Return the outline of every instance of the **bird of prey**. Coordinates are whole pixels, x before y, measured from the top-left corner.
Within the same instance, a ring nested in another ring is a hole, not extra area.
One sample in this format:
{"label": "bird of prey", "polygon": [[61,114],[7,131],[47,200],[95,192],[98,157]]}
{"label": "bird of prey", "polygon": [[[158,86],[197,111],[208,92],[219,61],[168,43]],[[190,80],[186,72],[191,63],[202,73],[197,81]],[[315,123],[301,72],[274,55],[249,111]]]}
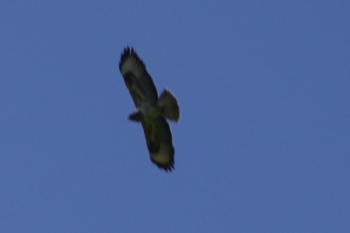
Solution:
{"label": "bird of prey", "polygon": [[132,113],[128,118],[130,121],[141,122],[144,132],[151,161],[161,169],[168,171],[172,171],[174,168],[174,153],[175,153],[172,141],[172,135],[167,119],[178,122],[180,118],[180,109],[176,97],[166,88],[159,97],[155,86],[151,76],[147,71],[145,65],[133,48],[125,47],[120,59],[119,68],[136,107],[136,112]]}

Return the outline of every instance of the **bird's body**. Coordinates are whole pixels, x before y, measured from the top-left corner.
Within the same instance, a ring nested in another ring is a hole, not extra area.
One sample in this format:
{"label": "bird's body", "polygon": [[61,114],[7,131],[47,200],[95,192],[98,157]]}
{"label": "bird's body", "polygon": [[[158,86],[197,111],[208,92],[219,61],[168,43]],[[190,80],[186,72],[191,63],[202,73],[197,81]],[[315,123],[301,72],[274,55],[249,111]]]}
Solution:
{"label": "bird's body", "polygon": [[120,60],[119,67],[124,79],[126,85],[131,95],[136,107],[136,112],[130,115],[128,119],[141,123],[143,127],[146,139],[146,143],[150,154],[151,161],[157,165],[158,167],[167,171],[171,171],[174,167],[174,148],[172,142],[172,136],[170,128],[166,118],[175,121],[179,121],[180,117],[180,112],[178,103],[175,97],[169,90],[165,89],[159,97],[156,88],[150,75],[149,75],[143,62],[138,56],[134,50],[127,47],[125,48]]}
{"label": "bird's body", "polygon": [[160,107],[156,104],[144,103],[138,109],[142,114],[144,116],[147,118],[152,119],[154,119],[158,117],[162,116],[162,111]]}

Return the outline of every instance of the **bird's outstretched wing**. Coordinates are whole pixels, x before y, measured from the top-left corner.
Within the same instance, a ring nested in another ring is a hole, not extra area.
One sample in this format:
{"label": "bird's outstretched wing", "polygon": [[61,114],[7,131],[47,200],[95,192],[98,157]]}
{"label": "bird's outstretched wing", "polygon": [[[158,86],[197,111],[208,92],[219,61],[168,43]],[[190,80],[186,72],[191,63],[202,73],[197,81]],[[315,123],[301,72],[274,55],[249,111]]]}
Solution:
{"label": "bird's outstretched wing", "polygon": [[148,103],[153,104],[157,101],[158,97],[158,93],[151,76],[149,74],[146,69],[146,67],[142,60],[138,56],[136,52],[135,52],[133,48],[126,47],[122,55],[121,54],[121,59],[119,65],[120,72],[122,73],[125,83],[132,97],[136,107],[140,106],[144,103]]}
{"label": "bird's outstretched wing", "polygon": [[174,167],[174,148],[172,142],[172,136],[170,128],[167,122],[164,117],[160,117],[151,122],[149,121],[141,121],[144,130],[146,141],[150,156],[152,162],[156,164],[160,168],[166,171],[171,171]]}

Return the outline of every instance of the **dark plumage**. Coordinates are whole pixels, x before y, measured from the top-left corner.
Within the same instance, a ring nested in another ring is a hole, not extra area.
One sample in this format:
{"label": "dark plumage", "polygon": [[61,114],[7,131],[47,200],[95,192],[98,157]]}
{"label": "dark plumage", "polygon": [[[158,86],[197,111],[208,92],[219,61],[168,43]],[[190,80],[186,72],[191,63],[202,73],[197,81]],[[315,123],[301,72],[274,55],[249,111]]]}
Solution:
{"label": "dark plumage", "polygon": [[172,142],[172,136],[170,128],[165,118],[178,122],[180,118],[180,110],[175,96],[166,88],[159,97],[156,88],[151,77],[147,71],[145,65],[134,50],[133,48],[126,47],[122,53],[119,68],[136,107],[136,112],[130,115],[129,119],[136,122],[141,122],[145,135],[147,147],[148,148],[151,160],[154,163],[160,168],[170,172],[174,167],[174,148]]}

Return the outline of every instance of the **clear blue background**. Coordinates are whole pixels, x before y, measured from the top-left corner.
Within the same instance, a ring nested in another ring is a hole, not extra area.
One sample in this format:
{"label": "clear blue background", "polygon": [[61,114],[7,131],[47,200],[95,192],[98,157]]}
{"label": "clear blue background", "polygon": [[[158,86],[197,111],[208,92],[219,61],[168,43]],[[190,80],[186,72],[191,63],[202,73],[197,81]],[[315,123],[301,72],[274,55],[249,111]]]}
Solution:
{"label": "clear blue background", "polygon": [[[250,232],[350,232],[350,1],[69,1],[8,1],[2,0],[0,11],[0,232]],[[144,61],[160,93],[166,87],[170,88],[178,98],[182,112],[180,124],[171,123],[176,153],[175,172],[167,173],[159,169],[150,161],[141,125],[128,121],[127,116],[134,111],[134,106],[118,67],[121,52],[126,45],[133,46]]]}

